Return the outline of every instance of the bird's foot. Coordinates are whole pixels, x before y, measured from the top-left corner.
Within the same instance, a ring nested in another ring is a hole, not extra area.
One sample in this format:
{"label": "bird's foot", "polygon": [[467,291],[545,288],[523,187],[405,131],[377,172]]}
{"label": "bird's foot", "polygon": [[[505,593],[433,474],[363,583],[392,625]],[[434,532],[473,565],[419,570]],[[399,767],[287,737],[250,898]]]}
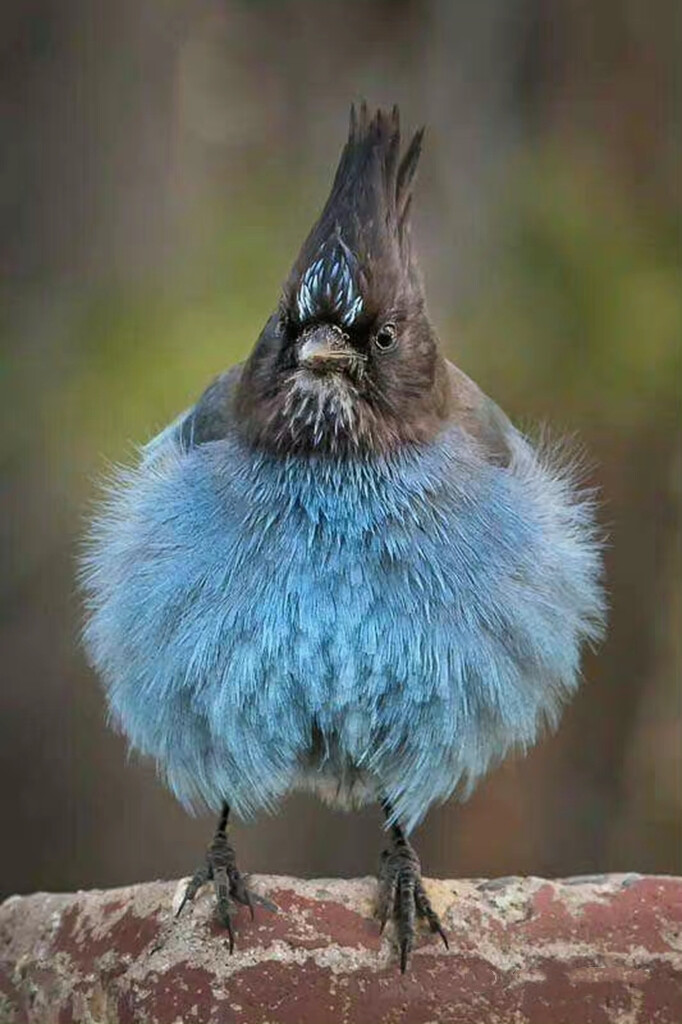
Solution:
{"label": "bird's foot", "polygon": [[378,913],[382,933],[389,918],[394,922],[400,954],[400,965],[402,974],[406,969],[409,955],[413,948],[415,939],[415,919],[425,919],[432,933],[439,934],[446,948],[449,948],[448,939],[437,914],[432,907],[423,885],[420,862],[415,850],[407,840],[399,826],[392,826],[393,835],[391,848],[382,852],[379,879]]}
{"label": "bird's foot", "polygon": [[207,850],[205,863],[198,868],[188,883],[182,900],[176,914],[178,917],[186,904],[193,901],[200,889],[209,881],[213,882],[216,898],[216,915],[228,933],[230,954],[234,948],[234,932],[232,920],[236,903],[248,906],[252,920],[254,916],[254,904],[259,904],[271,910],[277,910],[273,903],[255,893],[247,887],[246,878],[237,868],[235,851],[228,839],[226,829],[227,815],[223,814],[212,841]]}

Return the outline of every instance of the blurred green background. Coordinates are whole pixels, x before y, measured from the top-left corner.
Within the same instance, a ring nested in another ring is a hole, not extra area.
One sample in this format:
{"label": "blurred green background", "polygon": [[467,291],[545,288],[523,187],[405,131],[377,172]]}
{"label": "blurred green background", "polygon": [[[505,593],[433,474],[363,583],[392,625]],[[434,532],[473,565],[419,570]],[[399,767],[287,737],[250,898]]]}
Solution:
{"label": "blurred green background", "polygon": [[[73,581],[75,552],[99,474],[192,402],[214,374],[245,355],[274,304],[293,257],[325,197],[344,137],[350,100],[400,105],[406,127],[428,126],[413,226],[434,320],[448,353],[523,426],[546,421],[583,439],[594,465],[591,480],[602,492],[611,606],[609,640],[585,665],[585,684],[556,736],[496,772],[464,807],[451,804],[432,812],[416,836],[426,872],[444,876],[682,870],[680,453],[679,408],[681,336],[679,142],[680,5],[664,0],[482,0],[477,4],[405,0],[318,2],[307,0],[9,0],[0,6],[0,215],[3,514],[1,734],[1,882],[5,891],[99,886],[190,872],[197,863],[213,822],[188,818],[140,761],[106,728],[103,697],[78,648],[79,604]],[[235,829],[242,867],[311,875],[373,872],[382,843],[377,812],[337,815],[308,797],[295,796],[273,817]]]}

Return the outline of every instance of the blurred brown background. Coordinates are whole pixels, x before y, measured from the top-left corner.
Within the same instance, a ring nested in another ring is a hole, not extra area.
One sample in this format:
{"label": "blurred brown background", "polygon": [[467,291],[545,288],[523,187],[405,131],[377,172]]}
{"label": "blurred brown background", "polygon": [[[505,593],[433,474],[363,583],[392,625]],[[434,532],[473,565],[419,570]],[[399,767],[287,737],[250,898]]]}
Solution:
{"label": "blurred brown background", "polygon": [[[682,871],[680,616],[681,609],[679,392],[682,319],[680,291],[679,94],[673,78],[682,48],[678,4],[671,0],[531,0],[324,2],[302,0],[9,0],[0,6],[0,325],[4,424],[0,436],[3,477],[1,608],[1,881],[5,892],[95,886],[188,873],[197,863],[213,823],[190,819],[105,724],[103,698],[78,649],[79,607],[73,581],[76,544],[98,474],[190,403],[215,373],[247,353],[278,295],[278,288],[326,193],[344,136],[349,102],[400,103],[406,126],[429,125],[414,224],[434,318],[449,354],[522,424],[546,420],[580,435],[593,458],[611,542],[607,558],[612,607],[608,643],[585,663],[586,682],[557,736],[496,772],[464,808],[452,804],[431,813],[416,837],[428,874],[582,873],[605,870]],[[241,864],[247,869],[313,874],[370,873],[382,844],[378,812],[344,817],[305,797],[294,797],[279,816],[236,828]]]}

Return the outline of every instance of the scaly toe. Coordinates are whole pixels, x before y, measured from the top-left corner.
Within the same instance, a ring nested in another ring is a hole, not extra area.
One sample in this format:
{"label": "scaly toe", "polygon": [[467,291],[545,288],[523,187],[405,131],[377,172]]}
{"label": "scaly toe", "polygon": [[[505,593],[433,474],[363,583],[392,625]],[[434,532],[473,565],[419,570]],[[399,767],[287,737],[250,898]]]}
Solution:
{"label": "scaly toe", "polygon": [[377,912],[382,933],[388,918],[392,919],[395,926],[397,943],[400,954],[400,970],[405,974],[410,954],[414,947],[416,933],[415,921],[420,918],[427,922],[431,932],[440,936],[446,948],[449,948],[447,936],[436,913],[433,909],[422,882],[420,864],[416,853],[406,839],[402,838],[395,842],[393,849],[383,852],[379,875],[379,892]]}

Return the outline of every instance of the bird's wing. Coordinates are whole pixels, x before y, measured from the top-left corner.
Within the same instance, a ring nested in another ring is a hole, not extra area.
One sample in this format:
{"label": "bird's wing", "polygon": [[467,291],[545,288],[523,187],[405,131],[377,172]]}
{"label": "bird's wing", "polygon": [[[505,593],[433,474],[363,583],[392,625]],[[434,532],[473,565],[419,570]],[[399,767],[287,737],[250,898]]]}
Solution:
{"label": "bird's wing", "polygon": [[185,418],[181,428],[181,439],[184,447],[188,448],[197,446],[207,442],[224,439],[230,433],[234,423],[232,405],[233,390],[241,375],[243,364],[237,364],[216,378],[209,386]]}
{"label": "bird's wing", "polygon": [[209,386],[194,406],[188,408],[143,447],[142,452],[144,461],[152,460],[167,451],[168,443],[178,443],[185,451],[206,442],[225,438],[229,432],[232,423],[231,398],[233,388],[241,373],[242,365],[238,364],[215,379]]}
{"label": "bird's wing", "polygon": [[454,364],[447,362],[448,373],[454,408],[454,415],[464,430],[478,442],[488,459],[498,465],[507,466],[511,459],[515,441],[519,435],[512,423],[500,407]]}
{"label": "bird's wing", "polygon": [[184,423],[193,410],[193,406],[185,410],[161,431],[145,444],[141,446],[141,451],[143,463],[147,464],[155,460],[166,452],[169,444],[178,440]]}

